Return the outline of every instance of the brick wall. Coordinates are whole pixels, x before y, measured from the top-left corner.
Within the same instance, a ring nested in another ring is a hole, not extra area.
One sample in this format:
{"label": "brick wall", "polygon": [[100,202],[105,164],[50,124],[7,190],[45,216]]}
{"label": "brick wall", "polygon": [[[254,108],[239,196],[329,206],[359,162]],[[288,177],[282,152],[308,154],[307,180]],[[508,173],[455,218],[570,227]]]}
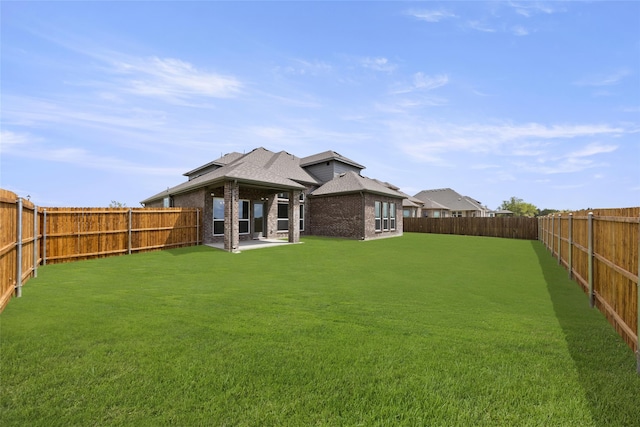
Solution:
{"label": "brick wall", "polygon": [[362,239],[366,237],[363,234],[363,198],[359,193],[353,194],[319,197],[311,197],[307,200],[308,206],[308,214],[306,219],[308,234],[313,235],[335,237],[342,237],[354,239]]}
{"label": "brick wall", "polygon": [[[308,234],[333,237],[342,237],[354,239],[370,239],[402,235],[403,231],[402,222],[402,204],[400,199],[366,193],[362,195],[358,193],[352,194],[322,197],[315,197],[309,198],[309,214],[307,218]],[[375,201],[395,203],[396,219],[396,230],[375,231]]]}

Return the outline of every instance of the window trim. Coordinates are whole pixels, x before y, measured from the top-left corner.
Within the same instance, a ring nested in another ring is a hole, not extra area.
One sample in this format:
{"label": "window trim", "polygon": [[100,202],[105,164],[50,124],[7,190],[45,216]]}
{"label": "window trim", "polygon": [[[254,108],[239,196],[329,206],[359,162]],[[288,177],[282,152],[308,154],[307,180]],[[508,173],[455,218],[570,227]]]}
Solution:
{"label": "window trim", "polygon": [[381,202],[379,201],[375,201],[374,204],[374,219],[375,217],[374,223],[375,231],[377,232],[381,232],[382,230],[382,223],[381,216],[382,218],[381,211],[382,213]]}
{"label": "window trim", "polygon": [[[240,199],[238,202],[238,221],[239,227],[238,225],[239,234],[242,235],[251,234],[250,219],[250,214],[251,204],[249,200],[245,199]],[[247,232],[242,232],[242,224],[246,224]],[[245,213],[246,218],[241,218],[241,214]],[[246,213],[243,206],[246,203]]]}
{"label": "window trim", "polygon": [[396,229],[396,206],[395,202],[390,202],[389,204],[390,226],[390,230],[393,231]]}
{"label": "window trim", "polygon": [[[224,198],[220,197],[214,197],[212,202],[213,206],[213,210],[212,214],[213,220],[213,227],[212,232],[213,236],[223,236],[224,234],[224,208],[225,202]],[[216,200],[221,200],[222,202],[222,218],[216,218],[215,214],[216,212]],[[220,223],[221,221],[222,225],[222,233],[217,233],[215,232],[216,228],[216,222]]]}

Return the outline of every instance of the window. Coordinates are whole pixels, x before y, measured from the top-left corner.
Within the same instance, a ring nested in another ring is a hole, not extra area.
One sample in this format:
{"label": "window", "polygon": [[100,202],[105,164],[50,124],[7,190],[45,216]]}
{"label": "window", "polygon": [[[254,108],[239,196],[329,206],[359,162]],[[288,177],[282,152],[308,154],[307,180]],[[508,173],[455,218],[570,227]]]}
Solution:
{"label": "window", "polygon": [[173,197],[168,196],[163,199],[163,207],[165,208],[174,207],[174,201]]}
{"label": "window", "polygon": [[434,211],[433,213],[433,217],[436,218],[440,218],[440,211]]}
{"label": "window", "polygon": [[299,221],[300,225],[300,231],[304,231],[304,206],[305,205],[301,204],[299,206],[300,217]]}
{"label": "window", "polygon": [[383,202],[382,206],[383,210],[382,214],[383,226],[383,230],[385,231],[389,230],[389,206],[388,202]]}
{"label": "window", "polygon": [[213,235],[224,235],[224,198],[213,198]]}
{"label": "window", "polygon": [[239,234],[249,234],[249,218],[250,204],[248,200],[239,200],[238,210],[239,226]]}
{"label": "window", "polygon": [[289,222],[288,215],[288,202],[278,202],[278,207],[277,211],[278,215],[277,220],[277,231],[288,231],[288,226]]}
{"label": "window", "polygon": [[381,202],[377,201],[375,201],[375,231],[381,231]]}
{"label": "window", "polygon": [[403,212],[403,217],[407,218],[410,217],[411,217],[411,213],[410,209],[404,209]]}
{"label": "window", "polygon": [[451,213],[451,217],[462,217],[463,215],[462,216],[462,211],[452,211]]}
{"label": "window", "polygon": [[390,228],[391,230],[395,230],[396,228],[396,212],[395,203],[391,203],[389,204],[390,210]]}

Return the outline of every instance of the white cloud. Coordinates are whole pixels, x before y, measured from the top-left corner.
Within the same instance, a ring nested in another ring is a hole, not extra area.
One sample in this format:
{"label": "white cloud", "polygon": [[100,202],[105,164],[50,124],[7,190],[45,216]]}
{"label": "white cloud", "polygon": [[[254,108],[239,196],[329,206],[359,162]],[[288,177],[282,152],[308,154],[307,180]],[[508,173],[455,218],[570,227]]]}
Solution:
{"label": "white cloud", "polygon": [[527,162],[519,162],[518,166],[543,173],[570,172],[584,169],[594,165],[592,157],[617,150],[615,145],[592,142],[575,149],[576,144],[567,144],[561,141],[602,137],[614,137],[633,132],[633,130],[607,125],[578,124],[574,125],[545,125],[537,123],[513,124],[508,123],[495,125],[473,124],[462,125],[415,119],[397,119],[386,123],[396,145],[411,158],[428,163],[443,165],[449,163],[449,158],[455,158],[459,154],[479,153],[477,154],[506,156],[516,163],[518,158],[528,158]]}
{"label": "white cloud", "polygon": [[405,13],[419,20],[435,23],[448,18],[454,18],[457,16],[449,11],[443,10],[410,10]]}
{"label": "white cloud", "polygon": [[19,148],[19,149],[23,147],[33,140],[33,137],[28,134],[24,133],[18,133],[4,129],[0,131],[0,153],[6,153],[11,151],[15,148]]}
{"label": "white cloud", "polygon": [[623,68],[607,74],[593,75],[579,80],[573,83],[576,85],[581,86],[609,86],[618,84],[623,79],[628,76],[632,74],[631,71],[625,68]]}
{"label": "white cloud", "polygon": [[393,72],[397,67],[397,65],[390,63],[387,58],[382,57],[372,58],[367,57],[362,59],[361,62],[362,66],[366,68],[372,69],[376,71],[389,72]]}
{"label": "white cloud", "polygon": [[413,74],[413,80],[411,84],[396,85],[395,89],[392,89],[391,93],[395,95],[409,93],[417,91],[429,91],[446,85],[449,81],[449,77],[445,74],[441,74],[433,76],[426,75],[421,72]]}
{"label": "white cloud", "polygon": [[197,97],[227,98],[234,96],[242,89],[243,85],[237,78],[201,70],[189,63],[178,59],[152,57],[150,58],[131,58],[127,60],[114,62],[114,71],[119,74],[129,76],[124,82],[126,86],[123,89],[132,93],[145,96],[161,97],[170,100]]}
{"label": "white cloud", "polygon": [[542,13],[546,14],[550,14],[558,12],[560,10],[542,2],[534,1],[524,3],[520,2],[509,2],[508,5],[514,8],[515,12],[520,15],[526,17],[530,17],[536,14]]}
{"label": "white cloud", "polygon": [[525,36],[529,34],[529,31],[525,28],[519,25],[517,25],[512,27],[512,31],[514,35],[519,36]]}
{"label": "white cloud", "polygon": [[489,26],[479,21],[474,20],[472,21],[468,21],[467,23],[467,27],[474,30],[482,32],[493,33],[497,31],[496,29]]}
{"label": "white cloud", "polygon": [[302,75],[309,75],[314,76],[327,73],[332,71],[333,67],[329,64],[325,62],[317,60],[312,61],[300,59],[293,59],[289,65],[275,67],[276,72],[283,72],[287,74]]}
{"label": "white cloud", "polygon": [[597,143],[592,143],[576,151],[571,152],[566,155],[567,158],[574,159],[585,157],[593,156],[599,154],[612,152],[618,149],[618,146],[614,145],[610,145]]}

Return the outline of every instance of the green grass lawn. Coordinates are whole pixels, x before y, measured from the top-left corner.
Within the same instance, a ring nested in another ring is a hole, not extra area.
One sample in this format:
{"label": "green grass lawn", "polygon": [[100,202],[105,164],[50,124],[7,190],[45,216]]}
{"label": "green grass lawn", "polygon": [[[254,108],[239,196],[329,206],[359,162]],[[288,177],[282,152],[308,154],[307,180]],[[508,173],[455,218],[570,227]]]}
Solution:
{"label": "green grass lawn", "polygon": [[367,426],[479,426],[483,425],[586,426],[640,425],[640,378],[635,372],[635,357],[598,311],[589,308],[587,298],[538,242],[502,239],[407,233],[404,237],[367,242],[316,238],[302,239],[305,243],[232,254],[205,247],[197,247],[41,267],[38,276],[23,287],[23,298],[12,300],[0,318],[0,426],[108,425]]}

